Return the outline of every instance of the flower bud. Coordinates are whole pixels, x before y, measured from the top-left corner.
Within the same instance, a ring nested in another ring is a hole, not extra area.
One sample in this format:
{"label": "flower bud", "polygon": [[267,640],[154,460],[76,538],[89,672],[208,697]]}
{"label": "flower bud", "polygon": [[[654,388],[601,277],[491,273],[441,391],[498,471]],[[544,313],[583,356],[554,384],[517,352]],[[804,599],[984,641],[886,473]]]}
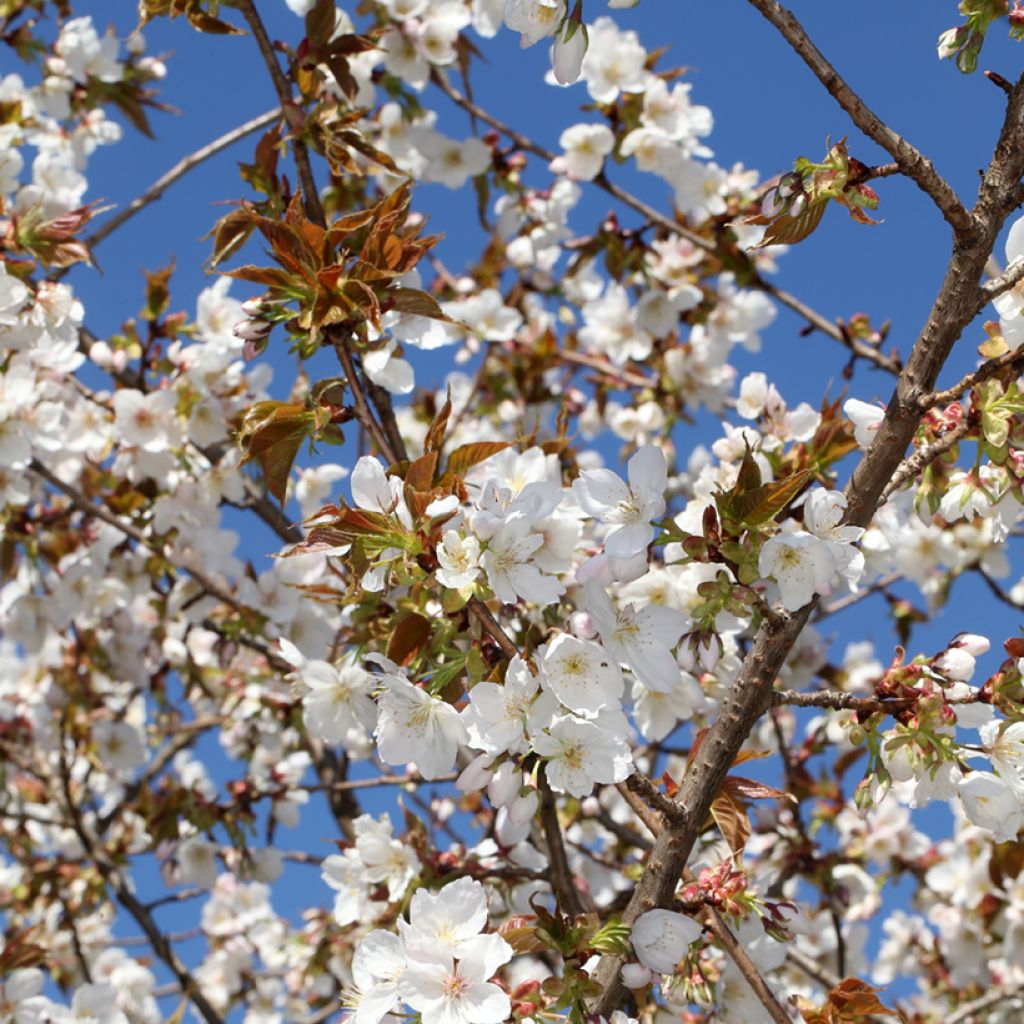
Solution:
{"label": "flower bud", "polygon": [[479,790],[489,783],[490,771],[490,765],[493,759],[493,755],[479,754],[461,773],[455,783],[457,789],[461,792],[467,793]]}
{"label": "flower bud", "polygon": [[565,29],[557,34],[552,53],[552,68],[555,79],[563,86],[576,82],[580,76],[582,63],[587,49],[587,35],[585,27],[579,22],[574,23],[570,21],[566,23]]}
{"label": "flower bud", "polygon": [[976,658],[988,652],[990,648],[990,642],[986,637],[976,634],[964,632],[958,634],[949,646],[961,649]]}
{"label": "flower bud", "polygon": [[539,797],[536,790],[531,789],[525,794],[514,799],[507,807],[509,821],[514,825],[521,825],[530,821],[536,812],[539,802]]}
{"label": "flower bud", "polygon": [[646,967],[638,963],[627,963],[622,967],[621,976],[622,981],[626,988],[634,990],[646,987],[653,980],[653,973]]}
{"label": "flower bud", "polygon": [[517,797],[522,784],[522,774],[511,761],[507,761],[501,764],[488,783],[487,790],[490,801],[496,807],[504,807]]}
{"label": "flower bud", "polygon": [[582,611],[578,611],[573,613],[570,619],[570,630],[577,637],[581,639],[592,639],[598,634],[594,623],[589,613]]}
{"label": "flower bud", "polygon": [[952,57],[958,52],[966,38],[968,30],[966,25],[962,25],[943,32],[938,39],[937,51],[939,59],[947,59]]}

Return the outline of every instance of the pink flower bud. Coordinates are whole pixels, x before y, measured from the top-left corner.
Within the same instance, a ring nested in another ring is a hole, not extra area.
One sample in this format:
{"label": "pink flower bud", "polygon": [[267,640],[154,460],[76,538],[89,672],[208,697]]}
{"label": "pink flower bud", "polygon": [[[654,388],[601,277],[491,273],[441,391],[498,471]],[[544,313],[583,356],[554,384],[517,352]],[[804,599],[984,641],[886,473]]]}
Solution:
{"label": "pink flower bud", "polygon": [[570,628],[572,633],[577,637],[581,639],[593,639],[597,634],[597,630],[593,621],[589,613],[582,611],[578,611],[573,613],[570,619]]}

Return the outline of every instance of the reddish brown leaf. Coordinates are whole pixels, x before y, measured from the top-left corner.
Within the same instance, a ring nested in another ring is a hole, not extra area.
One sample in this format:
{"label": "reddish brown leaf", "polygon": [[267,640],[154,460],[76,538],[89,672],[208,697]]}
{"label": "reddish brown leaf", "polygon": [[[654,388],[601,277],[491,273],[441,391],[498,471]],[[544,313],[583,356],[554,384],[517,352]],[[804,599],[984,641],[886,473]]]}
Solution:
{"label": "reddish brown leaf", "polygon": [[444,406],[439,410],[429,428],[424,443],[424,450],[437,452],[442,448],[449,418],[452,410],[451,395],[449,389]]}
{"label": "reddish brown leaf", "polygon": [[462,477],[469,469],[511,446],[512,442],[496,442],[486,441],[462,445],[450,453],[445,470],[445,477],[452,476]]}
{"label": "reddish brown leaf", "polygon": [[400,617],[395,627],[387,647],[387,657],[399,665],[407,666],[413,661],[429,640],[431,629],[430,619],[413,612]]}
{"label": "reddish brown leaf", "polygon": [[720,831],[734,853],[742,853],[751,832],[750,823],[743,805],[723,788],[712,802],[710,813]]}

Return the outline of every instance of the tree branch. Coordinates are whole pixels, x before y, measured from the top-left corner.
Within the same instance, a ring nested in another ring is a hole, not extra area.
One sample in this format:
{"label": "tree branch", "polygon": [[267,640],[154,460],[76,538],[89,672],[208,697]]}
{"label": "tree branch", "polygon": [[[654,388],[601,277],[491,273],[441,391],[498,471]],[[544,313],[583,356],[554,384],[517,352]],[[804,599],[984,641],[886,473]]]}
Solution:
{"label": "tree branch", "polygon": [[243,138],[272,123],[281,116],[281,108],[274,108],[228,132],[183,158],[155,181],[142,193],[116,214],[104,222],[93,232],[84,239],[84,243],[92,249],[126,222],[152,203],[160,199],[168,188],[193,169]]}
{"label": "tree branch", "polygon": [[904,175],[913,180],[933,201],[958,236],[974,231],[974,221],[952,188],[937,172],[932,163],[911,144],[887,126],[867,105],[819,51],[795,16],[775,0],[748,0],[779,32],[861,131],[890,154]]}
{"label": "tree branch", "polygon": [[933,444],[919,450],[902,462],[885,487],[880,498],[880,504],[884,502],[907,481],[915,477],[930,464],[950,450],[964,437],[971,427],[969,417],[965,415],[957,425]]}
{"label": "tree branch", "polygon": [[334,340],[334,348],[345,373],[354,402],[356,415],[360,423],[368,432],[381,455],[390,464],[398,461],[397,453],[370,408],[362,385],[362,381],[356,370],[353,356],[347,339],[339,338]]}

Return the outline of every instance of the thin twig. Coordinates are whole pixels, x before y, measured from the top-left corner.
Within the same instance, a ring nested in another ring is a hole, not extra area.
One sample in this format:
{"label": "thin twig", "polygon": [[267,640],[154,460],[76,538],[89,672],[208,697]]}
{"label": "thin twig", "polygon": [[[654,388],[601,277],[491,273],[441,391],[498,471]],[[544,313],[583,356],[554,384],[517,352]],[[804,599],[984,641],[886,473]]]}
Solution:
{"label": "thin twig", "polygon": [[496,643],[506,658],[510,659],[520,654],[518,648],[508,636],[487,607],[479,598],[474,596],[467,603],[467,611],[476,619],[483,629]]}
{"label": "thin twig", "polygon": [[[803,707],[829,708],[835,710],[853,710],[871,713],[878,712],[886,713],[912,705],[919,698],[913,697],[864,697],[833,690],[808,691],[774,690],[772,697],[773,706],[788,705]],[[952,705],[977,703],[977,694],[971,693],[960,696],[945,696],[945,703]]]}
{"label": "thin twig", "polygon": [[648,806],[659,812],[663,817],[672,822],[679,821],[682,814],[681,807],[659,790],[652,780],[641,772],[636,771],[626,779],[625,785],[628,789],[642,798]]}
{"label": "thin twig", "polygon": [[185,157],[157,179],[142,193],[116,214],[104,222],[83,241],[92,249],[126,222],[152,203],[160,199],[168,188],[193,169],[243,138],[272,123],[281,116],[281,108],[275,108],[252,119],[226,133]]}
{"label": "thin twig", "polygon": [[715,907],[707,906],[704,912],[705,921],[723,948],[730,957],[771,1018],[778,1024],[792,1024],[794,1018],[782,1005],[742,945],[728,926],[720,912]]}
{"label": "thin twig", "polygon": [[378,450],[388,463],[395,463],[398,459],[396,453],[370,408],[363,389],[361,379],[355,368],[354,361],[347,339],[338,338],[334,342],[334,349],[344,370],[355,405],[356,417],[372,438]]}
{"label": "thin twig", "polygon": [[1012,289],[1024,279],[1024,258],[1015,262],[1004,272],[982,284],[979,290],[979,309],[1000,295]]}
{"label": "thin twig", "polygon": [[966,434],[971,428],[970,418],[965,415],[957,425],[933,444],[920,449],[901,463],[883,490],[879,500],[879,505],[883,504],[889,497],[905,483],[916,476],[934,461],[952,449]]}
{"label": "thin twig", "polygon": [[938,406],[946,405],[958,399],[976,385],[1009,368],[1017,369],[1024,366],[1024,346],[988,360],[980,365],[977,369],[966,375],[956,384],[947,389],[934,391],[923,396],[919,401],[920,409],[925,410]]}
{"label": "thin twig", "polygon": [[826,604],[819,604],[815,618],[816,622],[845,610],[878,593],[883,593],[891,586],[902,578],[902,572],[892,572],[869,585]]}
{"label": "thin twig", "polygon": [[1024,1000],[1024,986],[1018,984],[1003,986],[997,986],[986,994],[970,1002],[963,1004],[951,1015],[945,1018],[945,1024],[967,1024],[985,1011],[998,1005],[1005,1000],[1013,1000],[1020,1001]]}

